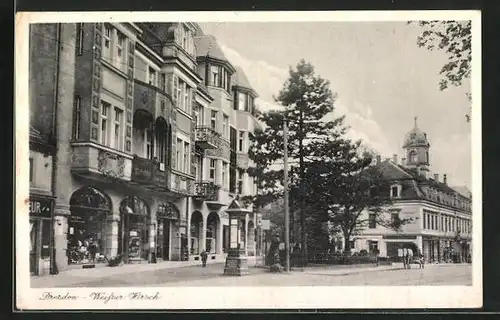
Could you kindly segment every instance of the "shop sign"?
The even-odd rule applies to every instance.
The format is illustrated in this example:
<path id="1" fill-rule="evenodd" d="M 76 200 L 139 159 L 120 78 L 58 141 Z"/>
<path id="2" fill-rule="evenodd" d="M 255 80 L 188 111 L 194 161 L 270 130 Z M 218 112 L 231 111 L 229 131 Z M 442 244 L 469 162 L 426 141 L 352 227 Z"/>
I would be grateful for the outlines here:
<path id="1" fill-rule="evenodd" d="M 29 212 L 30 216 L 36 216 L 40 217 L 51 218 L 52 216 L 52 199 L 36 198 L 30 198 L 29 205 Z"/>
<path id="2" fill-rule="evenodd" d="M 383 238 L 386 239 L 395 239 L 404 240 L 402 239 L 410 240 L 414 240 L 418 237 L 415 236 L 407 235 L 384 235 Z"/>
<path id="3" fill-rule="evenodd" d="M 134 158 L 133 162 L 131 179 L 136 182 L 147 183 L 152 182 L 153 176 L 153 167 L 151 163 L 147 160 L 146 159 Z"/>

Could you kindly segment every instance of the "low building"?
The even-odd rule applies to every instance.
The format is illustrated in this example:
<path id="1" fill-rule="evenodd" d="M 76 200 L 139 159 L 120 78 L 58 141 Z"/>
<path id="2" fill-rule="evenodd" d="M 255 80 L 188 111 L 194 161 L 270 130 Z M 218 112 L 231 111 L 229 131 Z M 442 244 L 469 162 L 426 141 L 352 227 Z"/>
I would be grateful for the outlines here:
<path id="1" fill-rule="evenodd" d="M 471 206 L 472 196 L 470 192 L 458 191 L 448 185 L 446 173 L 440 178 L 438 174 L 430 175 L 429 150 L 430 146 L 426 133 L 419 129 L 415 119 L 415 126 L 406 136 L 403 146 L 405 153 L 405 157 L 399 164 L 395 155 L 393 159 L 383 161 L 378 157 L 376 165 L 381 168 L 384 178 L 391 182 L 389 194 L 393 201 L 391 206 L 386 215 L 385 219 L 412 219 L 397 231 L 377 224 L 375 217 L 365 213 L 368 224 L 352 240 L 352 252 L 379 250 L 381 257 L 393 257 L 398 255 L 398 249 L 402 248 L 409 244 L 415 244 L 423 254 L 427 262 L 447 261 L 455 255 L 464 260 L 468 258 L 471 252 L 472 218 Z"/>

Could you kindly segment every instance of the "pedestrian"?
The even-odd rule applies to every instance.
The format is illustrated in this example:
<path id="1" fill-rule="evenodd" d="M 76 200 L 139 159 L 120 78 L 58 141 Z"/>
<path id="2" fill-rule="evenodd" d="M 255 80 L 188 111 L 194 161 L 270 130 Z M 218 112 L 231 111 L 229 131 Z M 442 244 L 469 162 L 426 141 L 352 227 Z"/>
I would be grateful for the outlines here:
<path id="1" fill-rule="evenodd" d="M 201 255 L 202 262 L 202 266 L 205 267 L 206 267 L 207 259 L 208 255 L 206 251 L 204 249 L 203 252 L 199 255 Z"/>

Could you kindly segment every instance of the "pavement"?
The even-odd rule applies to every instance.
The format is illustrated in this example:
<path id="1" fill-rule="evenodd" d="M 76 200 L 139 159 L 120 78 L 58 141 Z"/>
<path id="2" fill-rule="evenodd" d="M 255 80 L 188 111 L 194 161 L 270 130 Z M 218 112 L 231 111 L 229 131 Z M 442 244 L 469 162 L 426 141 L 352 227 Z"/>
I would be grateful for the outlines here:
<path id="1" fill-rule="evenodd" d="M 209 261 L 207 267 L 203 268 L 199 261 L 177 262 L 164 262 L 156 264 L 128 265 L 117 267 L 104 267 L 92 269 L 78 269 L 65 271 L 53 276 L 31 277 L 31 287 L 36 288 L 59 287 L 116 287 L 139 286 L 149 287 L 170 286 L 270 286 L 275 285 L 280 286 L 371 285 L 438 284 L 443 285 L 452 284 L 472 285 L 471 264 L 434 264 L 426 265 L 424 270 L 414 266 L 409 270 L 403 269 L 402 264 L 398 263 L 387 266 L 360 265 L 348 266 L 312 266 L 299 270 L 295 269 L 287 273 L 270 273 L 268 269 L 255 267 L 255 264 L 249 263 L 249 275 L 238 277 L 227 276 L 223 275 L 224 262 L 220 261 Z"/>

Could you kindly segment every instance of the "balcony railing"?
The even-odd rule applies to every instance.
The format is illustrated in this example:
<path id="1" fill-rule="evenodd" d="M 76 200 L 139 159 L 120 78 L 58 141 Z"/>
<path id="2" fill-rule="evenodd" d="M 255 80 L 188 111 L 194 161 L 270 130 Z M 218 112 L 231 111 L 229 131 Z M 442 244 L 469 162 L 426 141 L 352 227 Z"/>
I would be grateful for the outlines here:
<path id="1" fill-rule="evenodd" d="M 132 172 L 131 181 L 135 182 L 147 187 L 151 187 L 166 188 L 169 186 L 169 181 L 170 175 L 168 174 L 170 170 L 166 166 L 161 164 L 157 161 L 140 157 L 136 155 L 132 161 Z"/>
<path id="2" fill-rule="evenodd" d="M 220 134 L 217 132 L 212 128 L 208 126 L 199 126 L 197 127 L 196 128 L 196 143 L 200 148 L 205 149 L 215 149 L 219 147 Z"/>
<path id="3" fill-rule="evenodd" d="M 219 186 L 218 186 L 214 183 L 210 181 L 202 181 L 200 182 L 196 182 L 195 185 L 195 193 L 194 197 L 200 199 L 207 201 L 218 201 L 219 195 Z"/>

